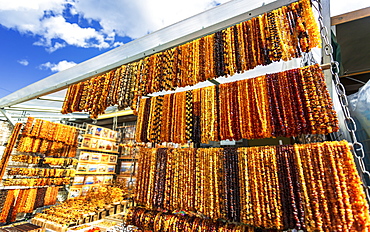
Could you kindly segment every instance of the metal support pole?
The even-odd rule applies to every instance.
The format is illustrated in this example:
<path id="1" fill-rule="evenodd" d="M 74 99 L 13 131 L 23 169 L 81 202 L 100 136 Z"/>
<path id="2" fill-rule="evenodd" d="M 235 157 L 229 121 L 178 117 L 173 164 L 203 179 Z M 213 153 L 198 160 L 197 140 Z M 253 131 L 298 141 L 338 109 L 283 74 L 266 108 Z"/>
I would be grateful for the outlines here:
<path id="1" fill-rule="evenodd" d="M 5 117 L 10 124 L 12 128 L 14 128 L 14 124 L 11 119 L 11 117 L 4 109 L 0 109 L 0 111 Z"/>

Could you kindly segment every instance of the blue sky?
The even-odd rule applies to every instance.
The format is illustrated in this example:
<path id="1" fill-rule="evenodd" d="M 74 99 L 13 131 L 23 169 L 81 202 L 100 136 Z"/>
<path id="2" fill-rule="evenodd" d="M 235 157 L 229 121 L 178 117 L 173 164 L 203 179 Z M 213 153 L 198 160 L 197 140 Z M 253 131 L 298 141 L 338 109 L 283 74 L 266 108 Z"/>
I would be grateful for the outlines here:
<path id="1" fill-rule="evenodd" d="M 160 0 L 119 0 L 83 0 L 0 0 L 0 98 L 23 87 L 77 64 L 94 57 L 109 50 L 149 33 L 227 1 L 228 0 L 190 0 L 186 1 Z"/>
<path id="2" fill-rule="evenodd" d="M 164 27 L 228 1 L 229 0 L 126 0 L 0 0 L 0 98 L 39 80 L 89 59 L 141 36 Z M 336 0 L 331 9 L 334 15 L 369 6 L 370 4 L 362 0 L 351 1 L 351 6 L 343 5 L 348 0 Z M 258 1 L 265 4 L 273 0 Z"/>

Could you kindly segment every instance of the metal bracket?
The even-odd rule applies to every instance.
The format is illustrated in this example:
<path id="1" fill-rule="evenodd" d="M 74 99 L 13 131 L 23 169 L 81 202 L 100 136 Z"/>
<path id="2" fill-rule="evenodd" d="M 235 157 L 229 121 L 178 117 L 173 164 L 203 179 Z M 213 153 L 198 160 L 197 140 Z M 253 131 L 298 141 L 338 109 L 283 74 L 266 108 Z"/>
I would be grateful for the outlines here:
<path id="1" fill-rule="evenodd" d="M 207 80 L 213 84 L 218 85 L 219 85 L 221 84 L 217 81 L 213 79 L 212 79 Z"/>

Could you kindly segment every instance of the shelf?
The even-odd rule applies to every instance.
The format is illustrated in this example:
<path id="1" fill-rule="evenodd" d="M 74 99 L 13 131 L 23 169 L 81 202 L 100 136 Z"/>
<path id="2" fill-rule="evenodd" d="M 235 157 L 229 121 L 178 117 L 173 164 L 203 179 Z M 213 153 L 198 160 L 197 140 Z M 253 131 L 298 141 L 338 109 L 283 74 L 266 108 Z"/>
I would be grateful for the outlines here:
<path id="1" fill-rule="evenodd" d="M 83 134 L 82 136 L 85 138 L 93 138 L 101 140 L 109 141 L 113 142 L 117 142 L 117 139 L 113 139 L 99 136 L 88 134 Z"/>
<path id="2" fill-rule="evenodd" d="M 76 172 L 75 175 L 95 175 L 93 174 L 100 175 L 105 175 L 103 174 L 108 175 L 112 175 L 117 173 L 114 172 Z"/>
<path id="3" fill-rule="evenodd" d="M 0 190 L 4 190 L 19 189 L 23 189 L 38 188 L 56 187 L 62 188 L 64 186 L 48 185 L 46 186 L 0 186 Z"/>
<path id="4" fill-rule="evenodd" d="M 102 152 L 115 154 L 119 154 L 119 152 L 117 151 L 107 150 L 97 149 L 86 147 L 80 147 L 77 149 L 81 150 L 85 150 L 98 152 Z"/>
<path id="5" fill-rule="evenodd" d="M 111 185 L 111 183 L 105 183 L 107 184 L 101 183 L 97 184 L 89 184 L 75 185 L 71 185 L 71 189 L 74 188 L 81 188 L 85 186 L 92 186 L 90 187 L 98 186 Z"/>
<path id="6" fill-rule="evenodd" d="M 129 177 L 132 175 L 130 174 L 119 174 L 115 176 L 119 177 Z M 136 177 L 136 175 L 133 175 L 133 177 Z"/>
<path id="7" fill-rule="evenodd" d="M 79 163 L 94 164 L 108 164 L 115 165 L 118 163 L 116 162 L 107 162 L 93 161 L 89 161 L 79 160 L 78 163 L 81 164 Z"/>
<path id="8" fill-rule="evenodd" d="M 136 160 L 139 158 L 133 158 L 130 156 L 126 156 L 128 157 L 118 157 L 119 160 Z"/>

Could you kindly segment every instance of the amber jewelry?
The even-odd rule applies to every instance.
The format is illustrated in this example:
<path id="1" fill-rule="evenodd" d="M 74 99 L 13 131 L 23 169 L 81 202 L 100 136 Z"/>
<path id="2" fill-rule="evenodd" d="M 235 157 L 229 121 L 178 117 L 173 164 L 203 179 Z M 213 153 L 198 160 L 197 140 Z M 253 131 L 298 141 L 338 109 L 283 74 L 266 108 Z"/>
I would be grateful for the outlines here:
<path id="1" fill-rule="evenodd" d="M 247 139 L 252 137 L 251 131 L 252 129 L 251 116 L 251 112 L 249 102 L 251 101 L 248 94 L 249 94 L 249 84 L 248 86 L 249 81 L 247 80 L 237 81 L 238 91 L 238 102 L 239 110 L 238 108 L 239 114 L 239 121 L 241 137 Z M 222 128 L 220 123 L 220 129 L 222 132 Z M 222 104 L 220 103 L 219 107 L 222 107 Z M 220 94 L 220 100 L 222 96 Z M 220 114 L 222 114 L 221 111 Z M 220 120 L 222 120 L 221 117 Z"/>
<path id="2" fill-rule="evenodd" d="M 16 199 L 17 198 L 20 191 L 21 190 L 18 189 L 14 190 L 9 190 L 5 201 L 4 205 L 0 214 L 0 223 L 5 223 L 7 222 L 8 214 L 11 210 L 12 205 L 13 206 Z"/>
<path id="3" fill-rule="evenodd" d="M 149 115 L 150 103 L 150 99 L 148 98 L 145 98 L 141 99 L 139 108 L 137 124 L 136 123 L 135 140 L 138 142 L 146 142 L 147 140 L 147 128 Z"/>
<path id="4" fill-rule="evenodd" d="M 194 71 L 192 76 L 189 76 L 189 78 L 192 78 L 191 82 L 190 82 L 187 84 L 193 85 L 200 82 L 200 74 L 202 69 L 201 64 L 201 59 L 205 57 L 201 56 L 202 53 L 203 55 L 202 50 L 204 48 L 200 47 L 204 44 L 202 42 L 201 44 L 201 39 L 197 39 L 193 41 L 192 42 L 192 57 L 191 55 L 192 62 L 192 66 L 190 67 L 189 68 Z"/>
<path id="5" fill-rule="evenodd" d="M 339 161 L 343 159 L 336 157 L 338 156 L 326 156 L 328 157 L 325 157 L 329 159 L 332 166 L 335 170 L 337 175 L 336 178 L 336 183 L 339 183 L 339 187 L 338 185 L 336 185 L 336 189 L 339 193 L 338 192 L 339 199 L 338 197 L 338 202 L 342 210 L 338 210 L 341 214 L 342 221 L 344 220 L 346 221 L 344 227 L 351 228 L 353 224 L 354 220 L 353 213 L 351 209 L 351 205 L 350 201 L 349 192 L 348 186 L 346 185 L 347 181 L 347 178 L 343 170 L 344 164 L 343 166 L 343 162 Z M 341 142 L 336 146 L 325 146 L 326 150 L 333 153 L 333 154 L 344 153 L 349 152 L 346 150 L 347 146 L 345 142 Z M 343 215 L 343 212 L 347 212 L 347 214 Z"/>
<path id="6" fill-rule="evenodd" d="M 277 86 L 276 84 L 279 98 L 280 97 L 279 101 L 281 102 L 281 111 L 282 115 L 281 115 L 283 122 L 284 128 L 283 132 L 287 135 L 296 135 L 297 133 L 298 132 L 294 131 L 297 126 L 296 125 L 295 115 L 297 115 L 293 113 L 293 107 L 292 102 L 289 97 L 293 95 L 294 94 L 289 91 L 289 84 L 287 76 L 287 71 L 278 73 L 277 78 L 277 82 L 276 80 Z"/>
<path id="7" fill-rule="evenodd" d="M 255 65 L 257 66 L 263 63 L 262 59 L 262 55 L 260 43 L 261 42 L 259 38 L 260 36 L 258 21 L 258 17 L 257 17 L 250 19 L 250 32 L 253 37 L 252 38 L 253 44 L 252 42 L 253 49 L 252 47 L 254 54 L 255 52 Z"/>
<path id="8" fill-rule="evenodd" d="M 177 63 L 176 70 L 176 75 L 172 76 L 176 79 L 173 80 L 174 85 L 172 86 L 176 87 L 180 87 L 182 83 L 181 83 L 185 74 L 184 64 L 185 66 L 186 64 L 186 62 L 184 57 L 185 53 L 185 44 L 178 46 L 176 50 L 177 55 L 176 58 Z"/>
<path id="9" fill-rule="evenodd" d="M 281 199 L 281 194 L 282 190 L 279 186 L 279 175 L 278 177 L 279 169 L 278 171 L 277 152 L 276 147 L 266 147 L 265 151 L 266 151 L 267 158 L 269 162 L 265 164 L 270 170 L 270 176 L 269 187 L 270 199 L 274 198 L 273 202 L 271 205 L 271 213 L 272 221 L 270 222 L 270 226 L 274 228 L 281 229 L 283 226 L 282 216 Z"/>
<path id="10" fill-rule="evenodd" d="M 151 152 L 149 163 L 148 183 L 148 188 L 146 200 L 146 205 L 150 206 L 153 205 L 153 195 L 155 180 L 154 178 L 156 174 L 156 165 L 157 153 L 157 149 L 153 149 Z"/>
<path id="11" fill-rule="evenodd" d="M 236 141 L 241 140 L 240 120 L 238 94 L 238 86 L 236 82 L 231 82 L 233 83 L 229 83 L 229 94 L 230 94 L 229 98 L 230 106 L 229 111 L 230 109 L 230 115 L 228 116 L 229 122 L 229 127 L 231 124 L 231 130 L 232 134 L 231 138 Z"/>
<path id="12" fill-rule="evenodd" d="M 215 33 L 214 38 L 214 60 L 215 70 L 215 74 L 217 77 L 226 75 L 225 74 L 225 70 L 224 51 L 223 40 L 222 35 L 222 31 L 219 31 Z"/>
<path id="13" fill-rule="evenodd" d="M 285 21 L 282 20 L 283 14 L 283 9 L 281 8 L 279 8 L 271 12 L 275 14 L 274 21 L 273 23 L 277 26 L 274 29 L 274 33 L 276 29 L 276 33 L 278 46 L 280 50 L 280 58 L 285 61 L 291 59 L 291 54 L 290 56 L 289 51 L 286 45 L 287 42 L 287 44 L 289 43 L 288 39 L 284 30 L 285 28 L 285 24 L 284 26 Z"/>
<path id="14" fill-rule="evenodd" d="M 313 81 L 313 77 L 310 75 L 310 71 L 307 69 L 300 69 L 302 83 L 306 98 L 305 99 L 307 107 L 308 116 L 311 129 L 310 133 L 314 134 L 318 133 L 317 129 L 319 129 L 313 125 L 315 120 L 320 120 L 321 116 L 321 115 L 315 113 L 316 109 L 320 110 L 321 106 L 318 104 L 317 95 L 316 87 Z"/>
<path id="15" fill-rule="evenodd" d="M 236 66 L 235 48 L 234 33 L 234 27 L 230 27 L 226 29 L 222 32 L 223 38 L 224 53 L 225 67 L 225 73 L 228 75 L 233 76 L 236 72 L 237 67 Z"/>
<path id="16" fill-rule="evenodd" d="M 25 203 L 22 208 L 22 212 L 27 213 L 31 213 L 33 211 L 34 207 L 35 199 L 36 201 L 37 188 L 30 188 L 29 191 L 25 201 Z"/>
<path id="17" fill-rule="evenodd" d="M 57 197 L 59 189 L 60 188 L 55 186 L 53 187 L 48 187 L 46 188 L 44 204 L 46 206 L 50 205 L 54 205 L 56 202 Z"/>
<path id="18" fill-rule="evenodd" d="M 70 108 L 71 111 L 70 112 L 80 111 L 84 110 L 79 106 L 83 105 L 83 107 L 86 99 L 86 89 L 87 83 L 82 82 L 69 87 L 74 89 L 73 93 L 76 95 L 73 97 Z"/>
<path id="19" fill-rule="evenodd" d="M 192 90 L 188 91 L 186 91 L 186 103 L 185 108 L 186 106 L 185 113 L 185 118 L 186 128 L 185 132 L 186 136 L 185 139 L 186 141 L 190 141 L 192 140 L 193 128 L 193 106 L 192 101 L 193 103 L 193 97 Z"/>
<path id="20" fill-rule="evenodd" d="M 162 83 L 163 83 L 162 70 L 161 66 L 163 62 L 162 63 L 162 58 L 163 54 L 164 53 L 160 52 L 153 55 L 152 54 L 153 59 L 152 63 L 153 67 L 152 71 L 153 79 L 151 92 L 159 92 L 159 91 L 163 90 Z"/>
<path id="21" fill-rule="evenodd" d="M 296 69 L 292 70 L 288 70 L 286 73 L 287 80 L 289 84 L 289 88 L 294 101 L 291 101 L 293 114 L 294 116 L 296 126 L 293 129 L 293 135 L 297 135 L 300 133 L 305 134 L 309 133 L 307 131 L 307 124 L 304 106 L 302 102 L 301 94 L 300 90 L 301 90 L 298 86 L 298 80 L 297 76 L 299 76 L 299 71 Z"/>
<path id="22" fill-rule="evenodd" d="M 29 117 L 28 116 L 27 121 L 22 131 L 22 135 L 25 136 L 29 136 L 29 135 L 31 131 L 34 120 L 34 117 Z"/>
<path id="23" fill-rule="evenodd" d="M 162 116 L 161 121 L 161 127 L 162 129 L 160 135 L 160 141 L 163 142 L 169 142 L 172 140 L 170 139 L 172 124 L 172 119 L 174 111 L 172 110 L 173 100 L 174 94 L 166 94 L 168 95 L 164 95 L 163 100 Z"/>
<path id="24" fill-rule="evenodd" d="M 158 96 L 150 99 L 151 103 L 151 110 L 149 118 L 148 127 L 148 138 L 150 142 L 157 143 L 160 141 L 161 128 L 162 112 L 163 100 L 163 96 Z"/>
<path id="25" fill-rule="evenodd" d="M 177 49 L 167 49 L 167 50 L 163 52 L 162 57 L 163 71 L 162 69 L 163 81 L 163 89 L 167 91 L 169 90 L 173 90 L 174 88 L 174 73 L 175 75 L 177 71 L 177 67 L 175 65 L 175 57 L 177 53 L 175 53 L 175 50 Z"/>
<path id="26" fill-rule="evenodd" d="M 181 109 L 178 109 L 180 113 L 178 119 L 179 119 L 181 123 L 178 128 L 179 130 L 179 143 L 186 143 L 188 142 L 186 138 L 187 134 L 186 133 L 186 124 L 187 126 L 186 119 L 186 92 L 184 92 L 178 95 L 182 96 L 179 99 L 179 104 L 178 104 Z"/>
<path id="27" fill-rule="evenodd" d="M 246 62 L 246 70 L 249 70 L 254 68 L 255 66 L 256 68 L 255 53 L 253 46 L 253 34 L 250 32 L 252 31 L 251 26 L 251 22 L 249 19 L 248 21 L 242 22 L 243 33 L 245 46 Z"/>
<path id="28" fill-rule="evenodd" d="M 65 173 L 64 172 L 69 170 L 63 169 L 51 169 L 33 168 L 12 168 L 8 170 L 9 175 L 34 176 L 45 177 L 71 177 L 73 174 L 73 172 L 69 172 Z"/>
<path id="29" fill-rule="evenodd" d="M 201 141 L 202 143 L 206 143 L 209 141 L 218 141 L 219 139 L 218 129 L 219 127 L 218 123 L 217 104 L 216 100 L 217 98 L 217 86 L 209 86 L 211 87 L 206 87 L 201 90 L 201 107 L 202 111 L 201 118 Z"/>
<path id="30" fill-rule="evenodd" d="M 146 162 L 149 156 L 147 155 L 146 154 L 147 149 L 143 148 L 140 148 L 139 152 L 141 154 L 138 160 L 138 171 L 136 187 L 136 193 L 137 193 L 135 197 L 137 202 L 138 202 L 142 204 L 145 202 L 144 197 L 144 189 L 147 184 L 145 183 L 146 175 L 146 169 L 145 169 L 147 166 Z"/>
<path id="31" fill-rule="evenodd" d="M 270 63 L 268 56 L 268 47 L 267 34 L 265 27 L 266 26 L 265 21 L 265 14 L 258 16 L 258 18 L 256 20 L 256 27 L 258 38 L 258 40 L 260 52 L 261 65 L 266 65 Z"/>
<path id="32" fill-rule="evenodd" d="M 286 61 L 291 59 L 292 58 L 296 57 L 296 46 L 295 48 L 294 43 L 295 37 L 294 39 L 294 34 L 292 34 L 292 28 L 290 22 L 290 12 L 287 6 L 284 6 L 280 8 L 279 7 L 278 12 L 279 12 L 277 20 L 277 24 L 279 25 L 281 34 L 280 34 L 282 41 L 284 41 L 282 44 L 282 60 Z"/>
<path id="33" fill-rule="evenodd" d="M 355 166 L 347 142 L 326 142 L 324 143 L 271 147 L 257 147 L 233 149 L 208 148 L 192 149 L 141 149 L 143 160 L 139 161 L 144 166 L 139 172 L 139 193 L 137 200 L 152 208 L 161 208 L 163 203 L 163 209 L 172 211 L 178 209 L 193 210 L 214 218 L 222 218 L 237 221 L 240 214 L 240 221 L 258 227 L 280 230 L 286 228 L 333 231 L 342 228 L 360 231 L 368 227 L 370 217 L 367 211 L 360 211 L 368 208 L 364 192 L 359 188 L 351 188 L 355 186 L 360 186 L 360 180 L 355 170 Z M 147 223 L 152 221 L 142 215 Z M 331 209 L 336 205 L 338 209 Z"/>
<path id="34" fill-rule="evenodd" d="M 262 216 L 263 212 L 264 202 L 262 197 L 261 196 L 262 193 L 261 188 L 263 182 L 258 182 L 260 177 L 258 173 L 258 168 L 259 164 L 258 157 L 259 151 L 258 153 L 258 148 L 253 148 L 256 150 L 251 152 L 254 153 L 254 157 L 250 157 L 251 162 L 248 166 L 249 170 L 248 171 L 251 175 L 251 184 L 250 182 L 251 188 L 252 200 L 254 208 L 255 209 L 253 213 L 254 219 L 254 223 L 252 223 L 260 228 L 263 224 Z"/>
<path id="35" fill-rule="evenodd" d="M 202 37 L 201 39 L 200 37 L 199 50 L 199 74 L 198 83 L 200 82 L 206 81 L 206 69 L 205 71 L 206 63 L 210 61 L 208 60 L 206 60 L 207 53 L 209 53 L 208 48 L 209 48 L 207 42 L 206 37 Z M 194 85 L 197 84 L 197 83 L 194 83 Z"/>
<path id="36" fill-rule="evenodd" d="M 165 178 L 164 197 L 163 208 L 166 209 L 171 209 L 172 207 L 172 199 L 173 201 L 172 194 L 172 185 L 174 176 L 173 163 L 175 159 L 174 160 L 174 156 L 173 149 L 168 149 L 167 157 L 166 174 Z"/>
<path id="37" fill-rule="evenodd" d="M 259 135 L 264 138 L 269 137 L 270 137 L 272 133 L 271 122 L 271 118 L 269 112 L 268 114 L 269 109 L 268 105 L 269 105 L 268 101 L 267 84 L 266 78 L 265 76 L 261 76 L 256 78 L 257 85 L 255 85 L 255 91 L 253 92 L 260 103 L 260 105 L 258 105 L 258 112 L 261 112 L 260 116 L 261 120 L 261 131 Z"/>
<path id="38" fill-rule="evenodd" d="M 176 143 L 186 143 L 186 96 L 186 92 L 181 92 L 176 94 L 175 93 L 173 104 L 174 102 L 173 111 L 173 132 L 170 140 Z"/>
<path id="39" fill-rule="evenodd" d="M 36 119 L 31 131 L 30 132 L 30 136 L 33 137 L 39 137 L 39 135 L 43 121 L 44 120 L 38 119 Z"/>
<path id="40" fill-rule="evenodd" d="M 67 89 L 66 95 L 63 103 L 61 112 L 62 114 L 66 114 L 72 112 L 71 106 L 73 102 L 73 100 L 76 94 L 76 86 L 78 85 L 70 85 Z"/>
<path id="41" fill-rule="evenodd" d="M 238 152 L 238 166 L 239 170 L 244 170 L 241 172 L 239 172 L 239 176 L 240 184 L 239 183 L 240 191 L 240 200 L 241 210 L 240 221 L 243 223 L 247 224 L 251 224 L 252 222 L 251 218 L 252 220 L 251 196 L 250 191 L 247 191 L 250 189 L 249 184 L 249 175 L 247 167 L 247 157 L 246 153 L 245 148 L 240 148 Z"/>
<path id="42" fill-rule="evenodd" d="M 253 231 L 252 228 L 244 225 L 235 224 L 224 222 L 214 221 L 216 220 L 205 219 L 191 215 L 191 214 L 183 216 L 176 214 L 166 213 L 158 211 L 151 210 L 144 208 L 137 208 L 131 208 L 129 214 L 132 215 L 128 219 L 127 223 L 131 224 L 138 227 L 143 230 L 149 230 L 157 232 L 162 231 L 166 232 L 175 231 L 184 231 L 188 232 L 193 231 L 221 231 L 219 232 L 227 231 L 232 232 L 249 231 Z"/>
<path id="43" fill-rule="evenodd" d="M 171 89 L 175 87 L 184 87 L 188 85 L 194 85 L 207 79 L 228 75 L 251 69 L 259 65 L 267 65 L 273 61 L 288 60 L 299 56 L 304 52 L 308 52 L 314 47 L 320 46 L 320 38 L 317 24 L 314 19 L 310 2 L 306 0 L 301 0 L 236 25 L 231 26 L 223 30 L 158 53 L 146 57 L 137 62 L 132 62 L 83 82 L 69 86 L 61 113 L 68 113 L 76 111 L 89 111 L 93 119 L 104 112 L 105 108 L 118 103 L 120 109 L 130 106 L 136 112 L 138 99 L 150 93 Z"/>
<path id="44" fill-rule="evenodd" d="M 193 117 L 192 121 L 193 123 L 193 127 L 192 131 L 193 131 L 192 137 L 192 141 L 195 143 L 200 143 L 201 137 L 201 93 L 200 89 L 195 89 L 192 91 L 193 95 L 193 101 L 192 103 L 193 107 L 193 111 L 192 113 Z"/>
<path id="45" fill-rule="evenodd" d="M 265 77 L 256 77 L 258 78 L 253 78 L 249 80 L 250 104 L 252 107 L 250 108 L 252 116 L 252 121 L 250 122 L 254 124 L 252 128 L 253 135 L 252 136 L 256 138 L 262 138 L 266 136 L 267 136 L 268 138 L 269 134 L 267 134 L 268 123 L 269 123 L 267 119 L 268 117 L 265 107 L 264 102 L 266 102 L 265 98 L 266 94 L 265 89 L 266 91 L 265 84 Z"/>
<path id="46" fill-rule="evenodd" d="M 346 215 L 345 213 L 347 210 L 345 206 L 345 201 L 343 198 L 343 194 L 340 182 L 339 177 L 340 162 L 337 162 L 333 156 L 328 156 L 322 155 L 327 153 L 330 154 L 334 154 L 334 150 L 332 146 L 317 146 L 315 150 L 320 155 L 316 158 L 321 159 L 319 164 L 323 166 L 322 168 L 326 172 L 332 173 L 334 181 L 323 181 L 323 186 L 327 191 L 328 194 L 331 198 L 339 200 L 337 202 L 333 201 L 329 202 L 327 207 L 331 208 L 336 205 L 335 209 L 330 210 L 328 216 L 331 216 L 331 220 L 335 221 L 338 226 L 337 229 L 341 228 L 348 231 Z"/>
<path id="47" fill-rule="evenodd" d="M 325 86 L 325 82 L 323 81 L 321 69 L 316 65 L 312 67 L 310 66 L 299 69 L 300 73 L 300 77 L 298 81 L 301 86 L 302 90 L 302 94 L 305 94 L 302 98 L 306 108 L 307 116 L 311 133 L 329 133 L 332 131 L 338 131 L 337 120 L 334 115 L 336 114 L 332 107 L 330 96 L 329 96 Z M 326 129 L 324 125 L 328 126 Z"/>
<path id="48" fill-rule="evenodd" d="M 301 192 L 297 174 L 296 169 L 294 157 L 292 156 L 294 151 L 293 147 L 289 146 L 280 146 L 276 148 L 278 149 L 277 157 L 279 172 L 279 184 L 282 191 L 281 197 L 283 206 L 283 228 L 299 228 L 301 229 L 305 228 L 304 220 L 304 216 L 301 199 L 300 192 Z"/>
<path id="49" fill-rule="evenodd" d="M 334 204 L 334 200 L 328 201 L 324 198 L 320 198 L 324 195 L 328 195 L 328 199 L 332 199 L 335 194 L 333 190 L 331 185 L 326 180 L 322 180 L 320 175 L 318 175 L 317 178 L 319 180 L 317 186 L 319 193 L 320 193 L 319 198 L 320 201 L 323 206 L 321 211 L 326 213 L 322 215 L 323 225 L 323 229 L 327 230 L 331 228 L 327 225 L 333 224 L 331 225 L 340 225 L 341 223 L 338 217 L 338 205 Z M 315 146 L 313 143 L 312 148 L 312 153 L 316 154 L 312 157 L 315 164 L 315 169 L 317 169 L 321 172 L 325 172 L 324 168 L 328 165 L 323 158 L 323 153 L 320 146 Z M 333 206 L 336 205 L 336 207 Z"/>
<path id="50" fill-rule="evenodd" d="M 204 39 L 204 53 L 205 51 L 204 57 L 204 61 L 203 59 L 204 65 L 204 69 L 203 67 L 204 75 L 204 79 L 201 81 L 209 80 L 207 79 L 212 79 L 216 78 L 215 70 L 214 55 L 215 57 L 214 50 L 214 40 L 215 34 L 210 34 L 212 35 L 205 36 Z"/>
<path id="51" fill-rule="evenodd" d="M 226 198 L 228 203 L 226 208 L 227 214 L 227 218 L 231 221 L 240 222 L 240 203 L 239 180 L 239 176 L 237 164 L 238 160 L 237 159 L 237 152 L 236 148 L 225 148 L 224 150 L 225 160 L 224 167 L 226 175 L 225 174 L 226 180 L 225 178 L 226 190 Z"/>
<path id="52" fill-rule="evenodd" d="M 268 227 L 273 227 L 276 225 L 273 223 L 271 223 L 272 214 L 271 207 L 272 204 L 267 204 L 268 200 L 269 190 L 269 185 L 264 184 L 270 182 L 268 176 L 268 168 L 265 166 L 269 159 L 270 158 L 266 157 L 265 153 L 266 147 L 265 149 L 261 149 L 259 150 L 259 154 L 256 156 L 260 159 L 257 162 L 257 169 L 259 173 L 257 174 L 257 178 L 258 182 L 263 183 L 262 186 L 260 186 L 259 190 L 261 195 L 260 196 L 261 201 L 263 202 L 261 211 L 262 217 L 267 219 L 263 220 L 262 223 L 263 227 L 270 228 Z M 265 172 L 260 172 L 260 170 L 265 170 Z"/>
<path id="53" fill-rule="evenodd" d="M 230 84 L 219 85 L 219 110 L 218 108 L 219 113 L 220 137 L 221 140 L 232 139 L 233 137 L 231 121 L 230 117 L 231 117 L 232 113 L 230 107 L 231 107 L 231 103 L 229 98 L 232 96 L 228 93 L 230 85 Z"/>
<path id="54" fill-rule="evenodd" d="M 153 207 L 160 209 L 164 209 L 164 200 L 165 180 L 167 161 L 167 149 L 163 148 L 159 148 L 157 152 L 158 152 L 158 161 L 155 178 L 153 202 Z"/>
<path id="55" fill-rule="evenodd" d="M 131 107 L 131 108 L 136 116 L 138 113 L 138 103 L 140 99 L 144 94 L 143 95 L 144 89 L 144 85 L 145 81 L 143 76 L 143 72 L 145 64 L 144 63 L 144 59 L 141 59 L 141 60 L 137 62 L 137 70 L 136 70 L 134 87 L 133 96 Z"/>
<path id="56" fill-rule="evenodd" d="M 72 104 L 71 108 L 76 110 L 77 111 L 82 111 L 84 110 L 88 100 L 88 92 L 90 87 L 93 88 L 90 85 L 90 81 L 85 81 L 87 82 L 83 82 L 76 84 L 76 93 L 78 93 L 73 100 L 73 104 Z"/>
<path id="57" fill-rule="evenodd" d="M 142 142 L 142 134 L 145 129 L 143 127 L 143 121 L 145 110 L 148 110 L 146 109 L 145 108 L 146 104 L 146 100 L 144 99 L 142 99 L 139 104 L 138 118 L 136 123 L 135 140 L 138 142 Z"/>
<path id="58" fill-rule="evenodd" d="M 129 74 L 129 78 L 128 91 L 125 92 L 125 97 L 124 106 L 127 106 L 127 108 L 135 109 L 135 107 L 133 107 L 133 100 L 137 91 L 136 81 L 138 69 L 138 62 L 137 64 L 136 62 L 131 64 L 131 71 Z"/>
<path id="59" fill-rule="evenodd" d="M 190 139 L 189 127 L 186 120 L 193 120 L 192 141 L 199 141 L 200 133 L 202 142 L 224 139 L 232 139 L 237 140 L 241 138 L 251 139 L 278 136 L 296 136 L 300 134 L 315 133 L 323 134 L 338 130 L 336 117 L 333 107 L 323 107 L 331 103 L 319 68 L 315 65 L 286 71 L 226 84 L 198 89 L 192 91 L 193 99 L 192 103 L 186 100 L 187 92 L 176 93 L 163 98 L 165 107 L 158 115 L 157 96 L 149 100 L 145 100 L 149 110 L 143 110 L 139 112 L 138 128 L 137 132 L 146 140 L 151 136 L 156 136 L 155 141 L 185 143 Z M 158 135 L 152 125 L 155 120 L 160 120 L 162 127 Z M 143 128 L 142 123 L 150 125 Z M 193 110 L 189 110 L 190 105 Z M 147 120 L 142 119 L 147 116 Z"/>
<path id="60" fill-rule="evenodd" d="M 300 8 L 302 11 L 302 15 L 305 20 L 309 43 L 309 47 L 311 48 L 316 47 L 320 48 L 321 46 L 321 35 L 320 37 L 318 26 L 314 16 L 313 13 L 311 2 L 307 0 L 304 0 L 299 2 L 300 6 Z"/>
<path id="61" fill-rule="evenodd" d="M 114 76 L 114 72 L 112 70 L 104 75 L 103 84 L 101 85 L 103 85 L 99 101 L 98 102 L 99 107 L 97 107 L 97 114 L 101 114 L 105 112 L 105 110 L 109 105 L 108 103 L 109 99 L 109 95 L 111 84 L 113 80 Z"/>
<path id="62" fill-rule="evenodd" d="M 186 44 L 185 57 L 185 74 L 183 82 L 182 80 L 183 85 L 180 87 L 191 86 L 195 84 L 193 83 L 196 83 L 194 79 L 195 73 L 194 64 L 195 60 L 194 59 L 196 55 L 198 59 L 199 54 L 195 54 L 196 48 L 199 44 L 195 41 L 192 41 Z"/>
<path id="63" fill-rule="evenodd" d="M 151 81 L 152 76 L 149 74 L 151 74 L 150 70 L 151 64 L 151 57 L 145 57 L 143 62 L 142 75 L 142 81 L 144 81 L 142 84 L 143 91 L 142 92 L 142 93 L 144 96 L 148 94 L 149 92 L 150 94 L 149 89 L 151 86 Z M 140 95 L 139 97 L 141 97 Z"/>
<path id="64" fill-rule="evenodd" d="M 120 87 L 119 83 L 120 83 L 121 66 L 115 70 L 112 70 L 111 72 L 112 80 L 109 87 L 107 99 L 107 105 L 116 105 L 118 102 L 118 94 Z"/>
<path id="65" fill-rule="evenodd" d="M 330 95 L 326 87 L 326 84 L 322 70 L 318 64 L 315 64 L 317 65 L 307 67 L 307 69 L 310 69 L 311 74 L 314 78 L 314 80 L 316 84 L 318 93 L 318 97 L 320 100 L 322 106 L 321 109 L 325 109 L 327 110 L 323 112 L 321 119 L 321 124 L 320 129 L 321 133 L 330 133 L 333 131 L 337 131 L 338 129 L 338 120 L 333 105 Z"/>
<path id="66" fill-rule="evenodd" d="M 346 215 L 348 219 L 347 225 L 349 229 L 361 231 L 369 228 L 369 214 L 361 210 L 366 210 L 369 208 L 367 200 L 364 192 L 361 186 L 361 181 L 357 171 L 353 156 L 350 150 L 349 143 L 345 141 L 341 141 L 331 145 L 335 148 L 334 152 L 336 160 L 341 162 L 344 168 L 343 171 L 348 174 L 344 174 L 347 178 L 347 190 L 351 197 L 348 198 L 352 205 L 352 211 L 354 218 L 352 219 L 350 214 Z"/>

